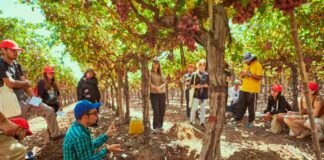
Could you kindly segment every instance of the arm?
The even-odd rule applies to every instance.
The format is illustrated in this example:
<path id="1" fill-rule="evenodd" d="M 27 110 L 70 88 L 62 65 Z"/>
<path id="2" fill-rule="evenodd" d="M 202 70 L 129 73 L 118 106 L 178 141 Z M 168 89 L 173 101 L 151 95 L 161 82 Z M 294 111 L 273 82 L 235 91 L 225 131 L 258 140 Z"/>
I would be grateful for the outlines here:
<path id="1" fill-rule="evenodd" d="M 324 106 L 324 105 L 321 104 L 323 103 L 321 100 L 320 96 L 316 96 L 318 97 L 315 97 L 315 99 L 313 103 L 314 107 L 313 114 L 314 118 L 318 118 L 322 105 L 323 106 Z"/>
<path id="2" fill-rule="evenodd" d="M 5 135 L 9 136 L 13 136 L 16 135 L 17 132 L 19 132 L 19 129 L 17 125 L 11 122 L 0 112 L 0 132 L 2 132 L 3 131 Z"/>
<path id="3" fill-rule="evenodd" d="M 93 145 L 95 148 L 96 150 L 98 148 L 106 142 L 109 138 L 106 134 L 103 134 L 101 135 L 95 139 L 93 141 Z"/>
<path id="4" fill-rule="evenodd" d="M 77 89 L 77 97 L 78 101 L 79 101 L 83 99 L 84 99 L 83 94 L 82 83 L 82 79 L 78 82 Z"/>
<path id="5" fill-rule="evenodd" d="M 31 89 L 29 84 L 28 86 L 24 87 L 24 91 L 27 92 L 25 93 L 31 97 L 35 95 L 34 94 L 32 90 L 32 87 Z M 25 76 L 21 76 L 20 79 L 24 81 L 28 81 L 27 80 Z"/>
<path id="6" fill-rule="evenodd" d="M 107 155 L 108 151 L 106 148 L 103 149 L 95 153 L 92 153 L 95 151 L 90 149 L 92 149 L 92 145 L 91 140 L 87 137 L 83 136 L 81 137 L 77 137 L 79 138 L 75 139 L 74 148 L 75 148 L 78 159 L 87 160 L 99 160 L 103 158 Z"/>
<path id="7" fill-rule="evenodd" d="M 264 113 L 270 112 L 271 110 L 271 106 L 272 108 L 271 104 L 271 100 L 270 97 L 271 99 L 270 95 L 268 98 L 267 107 L 264 111 Z"/>

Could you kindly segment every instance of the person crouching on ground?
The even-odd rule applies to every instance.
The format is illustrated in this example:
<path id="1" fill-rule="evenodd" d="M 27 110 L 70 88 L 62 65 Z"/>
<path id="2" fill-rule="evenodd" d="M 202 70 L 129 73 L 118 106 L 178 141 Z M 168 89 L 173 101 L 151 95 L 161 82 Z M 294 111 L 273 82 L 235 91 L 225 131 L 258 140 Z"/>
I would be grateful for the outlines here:
<path id="1" fill-rule="evenodd" d="M 23 140 L 24 138 L 33 134 L 30 129 L 29 126 L 28 122 L 25 119 L 21 118 L 11 118 L 10 121 L 16 124 L 20 129 L 20 131 L 13 137 L 19 141 Z"/>
<path id="2" fill-rule="evenodd" d="M 282 130 L 282 126 L 284 122 L 283 120 L 283 116 L 286 115 L 287 111 L 292 111 L 292 109 L 291 107 L 283 95 L 281 95 L 282 90 L 282 86 L 280 85 L 273 85 L 271 88 L 271 94 L 268 98 L 268 102 L 266 110 L 264 110 L 264 114 L 265 114 L 263 118 L 266 120 L 272 120 L 271 122 L 271 126 L 270 131 L 273 133 L 280 133 Z"/>
<path id="3" fill-rule="evenodd" d="M 298 139 L 302 139 L 310 135 L 311 131 L 310 121 L 309 121 L 307 111 L 306 101 L 304 96 L 302 96 L 300 100 L 299 107 L 300 112 L 288 112 L 288 116 L 284 119 L 284 121 L 288 126 L 290 129 L 289 135 L 298 138 Z M 310 98 L 311 96 L 311 103 L 313 110 L 313 115 L 314 117 L 316 130 L 319 137 L 319 140 L 324 140 L 324 134 L 323 136 L 324 126 L 324 102 L 323 98 L 319 95 L 319 88 L 317 83 L 311 81 L 311 82 L 308 83 Z"/>
<path id="4" fill-rule="evenodd" d="M 106 157 L 108 153 L 113 152 L 118 152 L 122 151 L 120 144 L 114 144 L 107 147 L 96 152 L 96 150 L 106 142 L 113 134 L 116 130 L 114 122 L 110 125 L 107 132 L 101 135 L 95 139 L 92 139 L 90 132 L 89 127 L 95 125 L 98 121 L 98 109 L 101 105 L 101 103 L 92 103 L 87 100 L 82 100 L 77 103 L 74 109 L 74 114 L 76 119 L 68 130 L 64 139 L 63 148 L 63 160 L 98 160 Z"/>

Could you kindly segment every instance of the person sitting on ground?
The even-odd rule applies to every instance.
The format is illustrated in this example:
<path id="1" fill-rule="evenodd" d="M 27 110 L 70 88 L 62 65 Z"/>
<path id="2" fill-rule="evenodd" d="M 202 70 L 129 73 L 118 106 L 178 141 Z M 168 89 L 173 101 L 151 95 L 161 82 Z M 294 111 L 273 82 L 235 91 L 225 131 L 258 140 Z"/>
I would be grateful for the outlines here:
<path id="1" fill-rule="evenodd" d="M 98 121 L 98 109 L 101 105 L 101 103 L 92 103 L 87 100 L 82 100 L 77 103 L 74 109 L 74 114 L 76 121 L 73 122 L 71 126 L 68 130 L 64 139 L 63 148 L 63 160 L 98 160 L 106 157 L 108 153 L 113 152 L 117 152 L 122 151 L 120 144 L 114 144 L 107 147 L 96 152 L 96 150 L 106 142 L 113 134 L 116 130 L 114 122 L 110 125 L 107 132 L 101 135 L 95 139 L 92 139 L 90 131 L 88 127 L 95 125 Z"/>
<path id="2" fill-rule="evenodd" d="M 55 78 L 54 72 L 54 68 L 52 67 L 45 67 L 44 70 L 43 75 L 43 79 L 39 80 L 37 84 L 37 89 L 38 97 L 39 95 L 42 99 L 43 103 L 44 103 L 53 108 L 55 113 L 62 109 L 59 102 L 60 92 L 57 84 Z"/>
<path id="3" fill-rule="evenodd" d="M 264 111 L 264 115 L 265 114 L 263 118 L 266 120 L 270 120 L 272 119 L 270 131 L 274 133 L 280 133 L 282 130 L 283 120 L 283 116 L 286 115 L 287 111 L 292 111 L 292 109 L 291 107 L 283 95 L 281 95 L 282 90 L 282 86 L 280 85 L 273 85 L 271 88 L 271 94 L 268 98 L 268 102 L 267 107 Z"/>
<path id="4" fill-rule="evenodd" d="M 4 40 L 0 42 L 0 46 L 2 53 L 2 57 L 0 57 L 0 87 L 5 85 L 12 89 L 16 95 L 20 105 L 21 109 L 21 113 L 20 117 L 26 119 L 31 115 L 34 115 L 38 117 L 41 116 L 46 120 L 49 133 L 50 140 L 56 141 L 63 138 L 65 134 L 61 134 L 59 128 L 58 123 L 56 119 L 56 115 L 53 108 L 44 103 L 41 103 L 37 106 L 31 105 L 33 104 L 27 103 L 29 99 L 34 96 L 30 83 L 27 79 L 26 75 L 21 64 L 16 61 L 20 53 L 24 50 L 18 46 L 14 41 L 10 40 Z"/>
<path id="5" fill-rule="evenodd" d="M 16 134 L 17 136 L 21 129 L 16 124 L 12 122 L 0 111 L 0 158 L 1 160 L 4 159 L 24 160 L 25 160 L 26 150 L 25 146 L 18 142 L 14 137 Z"/>
<path id="6" fill-rule="evenodd" d="M 310 132 L 311 129 L 310 122 L 308 118 L 308 114 L 305 97 L 303 95 L 300 100 L 299 106 L 300 112 L 288 112 L 288 117 L 284 118 L 284 122 L 287 124 L 290 129 L 289 135 L 297 138 L 302 139 L 310 135 L 311 131 Z M 319 95 L 319 89 L 318 85 L 314 82 L 310 81 L 308 85 L 310 92 L 309 92 L 311 99 L 311 103 L 313 110 L 313 114 L 315 121 L 317 133 L 320 140 L 324 140 L 324 134 L 323 136 L 324 126 L 324 102 L 323 98 Z"/>
<path id="7" fill-rule="evenodd" d="M 18 134 L 17 134 L 13 137 L 19 141 L 23 140 L 24 138 L 33 134 L 30 129 L 29 126 L 28 122 L 25 119 L 21 118 L 11 118 L 10 121 L 14 123 L 20 128 L 21 128 L 21 129 Z"/>
<path id="8" fill-rule="evenodd" d="M 234 116 L 236 112 L 236 108 L 239 97 L 239 91 L 240 91 L 239 87 L 240 83 L 239 80 L 235 80 L 233 83 L 234 86 L 230 88 L 229 88 L 228 92 L 230 104 L 229 105 L 227 108 L 228 113 L 229 112 L 232 112 Z"/>

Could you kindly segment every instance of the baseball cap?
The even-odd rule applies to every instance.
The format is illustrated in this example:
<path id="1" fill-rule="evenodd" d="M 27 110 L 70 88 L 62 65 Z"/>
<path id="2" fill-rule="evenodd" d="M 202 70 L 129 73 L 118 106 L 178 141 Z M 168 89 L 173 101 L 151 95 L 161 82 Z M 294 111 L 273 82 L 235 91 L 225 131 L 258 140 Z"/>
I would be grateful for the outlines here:
<path id="1" fill-rule="evenodd" d="M 44 68 L 44 72 L 48 74 L 50 73 L 54 73 L 54 69 L 55 68 L 51 67 L 48 66 Z"/>
<path id="2" fill-rule="evenodd" d="M 282 90 L 282 86 L 280 85 L 273 85 L 271 88 L 271 90 L 279 92 L 283 91 Z"/>
<path id="3" fill-rule="evenodd" d="M 317 83 L 312 81 L 309 81 L 308 85 L 310 90 L 313 90 L 318 91 L 319 87 Z"/>
<path id="4" fill-rule="evenodd" d="M 26 130 L 26 134 L 28 135 L 32 135 L 33 134 L 30 129 L 29 126 L 28 122 L 24 119 L 22 118 L 13 118 L 9 120 L 14 123 L 20 127 L 21 128 Z"/>
<path id="5" fill-rule="evenodd" d="M 10 40 L 3 40 L 2 42 L 1 40 L 0 48 L 9 48 L 10 49 L 24 51 L 22 50 L 24 49 L 20 48 L 19 47 L 14 41 Z"/>
<path id="6" fill-rule="evenodd" d="M 80 118 L 86 113 L 92 109 L 98 109 L 102 104 L 100 102 L 96 103 L 91 103 L 90 101 L 86 100 L 82 100 L 78 102 L 77 103 L 74 109 L 74 115 L 76 119 Z"/>

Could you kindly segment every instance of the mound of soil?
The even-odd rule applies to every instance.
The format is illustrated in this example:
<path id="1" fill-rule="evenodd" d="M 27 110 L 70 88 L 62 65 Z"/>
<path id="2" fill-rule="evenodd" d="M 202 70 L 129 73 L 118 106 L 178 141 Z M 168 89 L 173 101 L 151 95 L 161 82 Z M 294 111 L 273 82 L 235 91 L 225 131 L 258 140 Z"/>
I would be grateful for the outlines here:
<path id="1" fill-rule="evenodd" d="M 239 151 L 236 152 L 231 156 L 227 159 L 229 160 L 263 160 L 282 160 L 282 158 L 275 152 L 269 151 L 265 152 L 260 150 L 250 149 L 246 149 Z"/>

